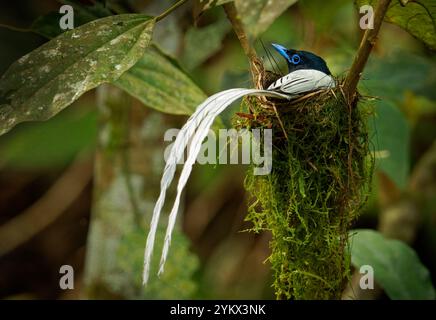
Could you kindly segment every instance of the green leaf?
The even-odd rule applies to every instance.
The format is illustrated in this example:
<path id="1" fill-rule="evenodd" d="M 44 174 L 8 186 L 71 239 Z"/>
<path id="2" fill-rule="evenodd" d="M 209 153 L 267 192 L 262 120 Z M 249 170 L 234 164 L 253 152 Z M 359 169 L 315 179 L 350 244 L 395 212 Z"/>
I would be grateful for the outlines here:
<path id="1" fill-rule="evenodd" d="M 151 49 L 146 51 L 144 55 L 138 62 L 138 63 L 121 76 L 115 85 L 124 90 L 139 100 L 147 106 L 162 112 L 177 114 L 190 115 L 201 102 L 207 98 L 203 92 L 186 74 L 179 65 L 176 60 L 164 53 L 156 47 L 152 47 Z M 81 21 L 91 21 L 99 15 L 110 14 L 110 12 L 104 11 L 99 6 L 91 8 L 75 4 L 75 17 L 79 16 Z M 220 26 L 219 32 L 225 32 L 221 29 L 230 28 L 226 22 L 226 27 Z M 51 26 L 48 25 L 40 27 L 50 30 Z M 47 23 L 50 23 L 50 19 L 41 19 Z M 206 39 L 196 39 L 202 43 Z M 60 28 L 57 32 L 61 33 Z"/>
<path id="2" fill-rule="evenodd" d="M 297 0 L 255 0 L 251 1 L 241 0 L 235 0 L 235 6 L 245 26 L 246 30 L 251 36 L 256 37 L 266 30 L 274 21 L 279 16 L 290 6 L 297 2 Z"/>
<path id="3" fill-rule="evenodd" d="M 182 63 L 189 71 L 200 65 L 221 48 L 222 40 L 231 28 L 230 24 L 224 19 L 221 19 L 216 22 L 203 28 L 197 28 L 193 27 L 188 30 L 185 36 L 185 49 L 181 61 Z M 201 50 L 199 50 L 198 44 L 201 43 Z"/>
<path id="4" fill-rule="evenodd" d="M 407 3 L 398 1 L 392 1 L 387 12 L 384 20 L 397 25 L 409 32 L 414 37 L 422 41 L 430 48 L 434 50 L 436 49 L 436 2 L 433 0 L 422 0 L 418 1 L 407 1 Z M 376 5 L 376 0 L 355 0 L 356 5 L 359 7 L 366 4 L 374 6 Z"/>
<path id="5" fill-rule="evenodd" d="M 162 112 L 173 114 L 189 115 L 192 114 L 196 107 L 207 98 L 203 91 L 197 87 L 194 83 L 180 68 L 176 63 L 166 56 L 155 47 L 150 47 L 136 65 L 127 72 L 120 78 L 114 84 L 138 99 L 147 106 Z"/>
<path id="6" fill-rule="evenodd" d="M 410 141 L 410 128 L 402 112 L 394 105 L 385 100 L 377 102 L 375 108 L 375 120 L 369 122 L 371 135 L 376 154 L 376 167 L 387 174 L 396 184 L 400 189 L 405 189 L 408 182 L 410 163 L 409 155 Z"/>
<path id="7" fill-rule="evenodd" d="M 435 290 L 432 285 L 429 272 L 426 268 L 420 261 L 414 250 L 401 241 L 388 239 L 384 238 L 380 233 L 372 230 L 361 229 L 350 231 L 351 258 L 354 266 L 359 267 L 363 265 L 370 265 L 374 270 L 374 275 L 375 279 L 384 289 L 388 296 L 392 299 L 435 299 Z"/>
<path id="8" fill-rule="evenodd" d="M 127 70 L 131 68 L 141 57 L 149 44 L 155 21 L 152 17 L 139 14 L 125 14 L 112 16 L 93 21 L 78 28 L 64 33 L 23 57 L 12 65 L 0 80 L 0 135 L 5 133 L 18 123 L 25 121 L 38 120 L 45 120 L 51 117 L 80 97 L 83 93 L 94 88 L 103 83 L 115 81 Z"/>
<path id="9" fill-rule="evenodd" d="M 436 99 L 436 93 L 434 89 L 436 82 L 436 64 L 434 59 L 402 50 L 397 50 L 391 54 L 381 57 L 372 55 L 366 68 L 365 68 L 363 80 L 359 85 L 359 91 L 367 95 L 381 97 L 391 101 L 400 102 L 404 99 L 404 91 L 412 91 L 417 94 L 425 96 L 431 99 Z M 395 74 L 395 77 L 391 77 L 386 82 L 386 75 Z"/>

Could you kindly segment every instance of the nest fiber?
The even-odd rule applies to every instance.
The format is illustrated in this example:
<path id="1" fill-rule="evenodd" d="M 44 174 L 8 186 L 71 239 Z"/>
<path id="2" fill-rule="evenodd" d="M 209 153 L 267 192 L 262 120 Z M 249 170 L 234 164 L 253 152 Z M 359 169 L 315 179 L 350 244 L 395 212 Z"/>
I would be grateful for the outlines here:
<path id="1" fill-rule="evenodd" d="M 293 102 L 273 101 L 255 97 L 249 97 L 244 100 L 243 107 L 251 116 L 235 118 L 234 125 L 239 128 L 273 128 L 273 153 L 272 172 L 267 176 L 253 176 L 250 169 L 244 185 L 252 196 L 249 207 L 247 218 L 253 224 L 252 231 L 257 232 L 267 230 L 272 233 L 270 261 L 274 275 L 274 288 L 278 299 L 339 299 L 350 273 L 350 255 L 346 249 L 348 230 L 366 199 L 372 166 L 368 144 L 365 116 L 358 106 L 357 100 L 351 105 L 347 104 L 338 85 L 336 89 L 326 90 L 309 94 Z"/>

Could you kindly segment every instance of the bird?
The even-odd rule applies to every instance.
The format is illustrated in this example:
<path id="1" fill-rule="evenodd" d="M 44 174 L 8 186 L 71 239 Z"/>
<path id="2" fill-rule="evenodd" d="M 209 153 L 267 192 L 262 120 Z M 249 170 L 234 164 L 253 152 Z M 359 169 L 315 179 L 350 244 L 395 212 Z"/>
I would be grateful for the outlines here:
<path id="1" fill-rule="evenodd" d="M 288 68 L 288 73 L 271 84 L 267 89 L 268 90 L 283 93 L 294 97 L 304 93 L 321 89 L 335 88 L 336 84 L 326 63 L 322 58 L 311 52 L 300 50 L 288 49 L 281 45 L 273 43 L 272 45 L 275 50 L 286 60 Z"/>
<path id="2" fill-rule="evenodd" d="M 187 158 L 183 166 L 177 185 L 177 193 L 169 217 L 163 246 L 158 275 L 163 273 L 179 208 L 181 196 L 190 175 L 192 168 L 200 150 L 201 144 L 207 135 L 216 117 L 236 101 L 246 96 L 261 96 L 281 99 L 289 101 L 304 93 L 320 89 L 327 89 L 335 87 L 335 82 L 324 60 L 311 52 L 289 49 L 277 44 L 271 44 L 287 61 L 289 73 L 275 81 L 266 89 L 258 89 L 236 88 L 224 90 L 209 97 L 199 105 L 179 132 L 167 159 L 161 181 L 160 188 L 160 193 L 154 207 L 144 254 L 143 284 L 146 285 L 148 281 L 157 229 L 160 217 L 165 201 L 167 191 L 174 178 L 177 164 L 187 151 Z"/>

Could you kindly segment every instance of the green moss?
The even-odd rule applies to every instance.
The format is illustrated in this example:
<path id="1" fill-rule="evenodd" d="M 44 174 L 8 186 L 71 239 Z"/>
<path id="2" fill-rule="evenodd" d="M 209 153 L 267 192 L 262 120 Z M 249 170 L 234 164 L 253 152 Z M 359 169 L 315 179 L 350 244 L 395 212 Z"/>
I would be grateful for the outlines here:
<path id="1" fill-rule="evenodd" d="M 350 274 L 350 256 L 345 250 L 349 227 L 366 199 L 373 161 L 370 162 L 367 132 L 363 115 L 357 106 L 348 107 L 338 89 L 322 92 L 304 99 L 297 103 L 276 104 L 256 98 L 249 98 L 244 101 L 255 118 L 242 118 L 237 121 L 236 126 L 250 128 L 269 127 L 273 128 L 273 164 L 271 174 L 263 176 L 254 176 L 250 167 L 245 182 L 245 186 L 252 196 L 247 217 L 253 224 L 253 232 L 268 230 L 272 233 L 270 262 L 274 275 L 274 287 L 278 299 L 339 299 L 343 288 Z"/>

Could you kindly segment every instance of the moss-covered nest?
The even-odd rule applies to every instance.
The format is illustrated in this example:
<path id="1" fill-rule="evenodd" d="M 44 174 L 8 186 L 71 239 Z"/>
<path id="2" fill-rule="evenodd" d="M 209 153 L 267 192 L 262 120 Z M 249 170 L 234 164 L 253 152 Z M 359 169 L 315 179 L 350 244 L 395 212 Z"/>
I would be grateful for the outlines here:
<path id="1" fill-rule="evenodd" d="M 273 155 L 272 170 L 269 175 L 255 176 L 252 169 L 248 170 L 245 186 L 252 196 L 247 217 L 253 224 L 253 232 L 268 230 L 272 233 L 270 262 L 274 273 L 274 288 L 278 299 L 339 299 L 350 273 L 350 257 L 346 249 L 348 229 L 365 201 L 367 195 L 372 166 L 369 150 L 365 116 L 357 106 L 358 100 L 348 106 L 341 91 L 341 80 L 335 89 L 311 93 L 292 102 L 286 102 L 256 97 L 247 97 L 242 104 L 244 114 L 239 113 L 234 120 L 235 127 L 251 129 L 256 128 L 273 128 Z M 264 87 L 275 78 L 266 76 Z"/>

